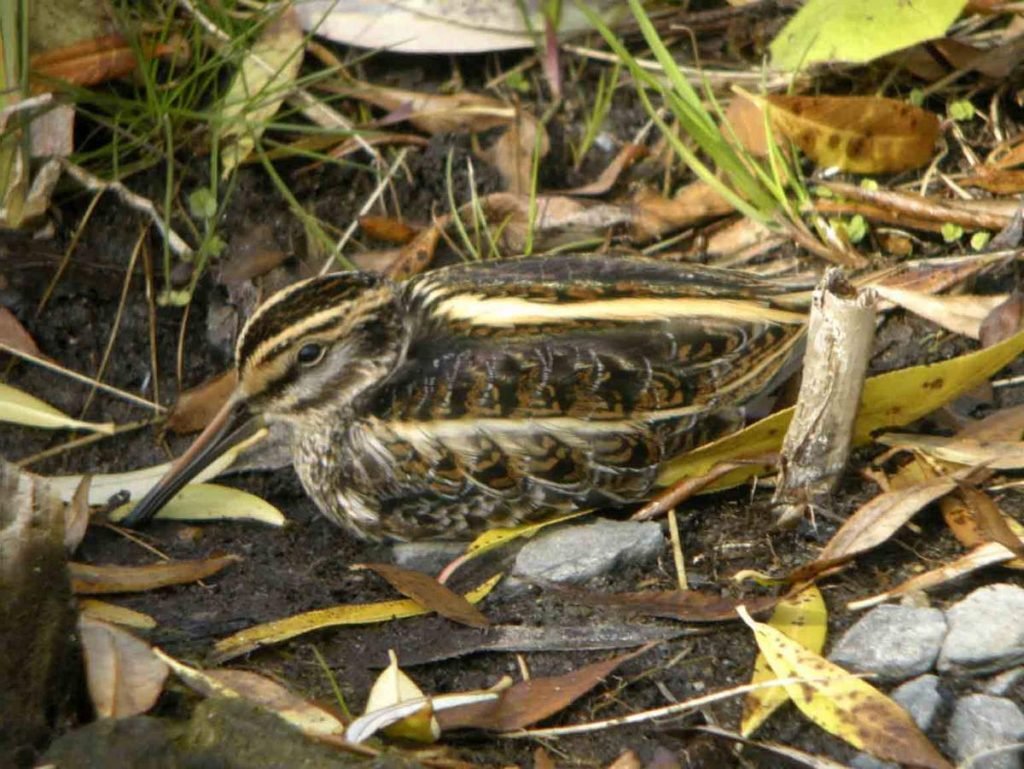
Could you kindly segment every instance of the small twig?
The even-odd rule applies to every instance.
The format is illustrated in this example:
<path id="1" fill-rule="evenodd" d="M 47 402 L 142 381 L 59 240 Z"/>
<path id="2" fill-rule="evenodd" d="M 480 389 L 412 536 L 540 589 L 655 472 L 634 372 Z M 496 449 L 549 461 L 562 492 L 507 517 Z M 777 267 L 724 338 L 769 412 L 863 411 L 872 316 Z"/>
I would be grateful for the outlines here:
<path id="1" fill-rule="evenodd" d="M 781 462 L 782 476 L 773 499 L 778 509 L 780 526 L 802 518 L 807 507 L 815 508 L 826 502 L 844 470 L 852 443 L 853 429 L 874 337 L 875 309 L 874 291 L 859 290 L 847 283 L 840 270 L 829 271 L 814 294 L 808 329 L 808 347 L 804 359 L 803 376 L 795 413 L 784 439 Z"/>
<path id="2" fill-rule="evenodd" d="M 685 562 L 683 554 L 681 540 L 675 507 L 668 511 L 668 518 L 674 563 L 676 571 L 678 585 L 680 590 L 685 591 L 689 589 L 687 580 Z"/>
<path id="3" fill-rule="evenodd" d="M 109 433 L 94 432 L 65 442 L 29 456 L 14 463 L 19 467 L 23 469 L 33 464 L 53 456 L 59 455 L 65 452 L 79 448 L 107 438 L 153 425 L 155 421 L 153 418 L 134 422 L 116 425 L 113 431 Z"/>
<path id="4" fill-rule="evenodd" d="M 85 188 L 94 191 L 108 191 L 114 193 L 123 204 L 146 215 L 166 241 L 171 251 L 177 256 L 187 261 L 193 257 L 193 250 L 162 218 L 151 201 L 131 191 L 119 181 L 105 181 L 69 161 L 60 159 L 63 170 Z"/>
<path id="5" fill-rule="evenodd" d="M 27 353 L 0 342 L 0 351 L 13 355 L 71 379 L 91 385 L 108 393 L 160 413 L 167 411 L 161 405 L 118 388 L 98 381 L 88 376 L 63 367 L 47 359 Z"/>
<path id="6" fill-rule="evenodd" d="M 325 261 L 320 271 L 321 276 L 330 271 L 335 261 L 339 257 L 359 225 L 359 218 L 366 215 L 384 192 L 394 175 L 404 162 L 408 149 L 402 148 L 374 190 L 360 209 L 357 215 L 344 232 L 330 255 Z"/>

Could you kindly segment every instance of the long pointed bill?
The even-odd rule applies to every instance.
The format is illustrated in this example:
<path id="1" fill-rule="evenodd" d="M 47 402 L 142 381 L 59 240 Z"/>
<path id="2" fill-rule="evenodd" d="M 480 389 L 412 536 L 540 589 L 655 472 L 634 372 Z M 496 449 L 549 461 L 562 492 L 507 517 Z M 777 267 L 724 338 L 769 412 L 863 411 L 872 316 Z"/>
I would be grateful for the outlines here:
<path id="1" fill-rule="evenodd" d="M 124 526 L 136 528 L 150 521 L 169 500 L 208 465 L 222 453 L 248 436 L 258 425 L 259 420 L 250 414 L 244 401 L 233 394 L 186 451 L 174 462 L 169 470 L 121 522 Z"/>

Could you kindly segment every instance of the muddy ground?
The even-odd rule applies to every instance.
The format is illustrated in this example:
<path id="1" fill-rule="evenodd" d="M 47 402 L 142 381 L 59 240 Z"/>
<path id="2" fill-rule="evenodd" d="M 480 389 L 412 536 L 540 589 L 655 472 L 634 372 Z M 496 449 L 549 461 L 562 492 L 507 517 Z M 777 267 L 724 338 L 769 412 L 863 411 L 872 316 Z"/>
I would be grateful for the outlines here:
<path id="1" fill-rule="evenodd" d="M 193 558 L 228 552 L 244 560 L 205 583 L 116 598 L 116 602 L 152 615 L 160 625 L 147 638 L 182 659 L 201 663 L 215 640 L 250 625 L 316 608 L 395 597 L 379 578 L 348 565 L 387 557 L 386 549 L 356 541 L 318 515 L 290 470 L 230 477 L 227 482 L 265 496 L 288 515 L 289 525 L 278 529 L 243 523 L 186 524 L 157 522 L 140 536 L 173 558 Z M 75 371 L 95 373 L 114 327 L 128 258 L 143 222 L 109 195 L 100 203 L 59 280 L 60 258 L 87 202 L 83 195 L 68 189 L 57 202 L 57 237 L 45 242 L 8 234 L 0 242 L 0 301 L 14 310 L 46 354 Z M 622 666 L 608 682 L 544 725 L 569 724 L 642 710 L 747 681 L 756 652 L 750 631 L 737 623 L 700 628 L 701 633 L 668 642 Z M 838 525 L 828 516 L 789 532 L 773 531 L 767 492 L 745 488 L 688 502 L 679 515 L 693 586 L 725 589 L 727 576 L 743 568 L 780 572 L 811 560 Z M 332 688 L 313 652 L 322 653 L 352 710 L 360 711 L 370 684 L 388 649 L 418 648 L 451 629 L 446 620 L 429 616 L 370 627 L 323 630 L 250 655 L 234 664 L 278 677 L 306 696 L 332 702 Z M 729 747 L 686 732 L 684 726 L 705 721 L 735 728 L 742 705 L 732 700 L 678 721 L 620 728 L 546 744 L 560 765 L 603 766 L 628 747 L 648 762 L 660 745 L 673 751 L 687 767 L 776 766 L 775 759 L 734 758 Z M 830 609 L 829 638 L 835 638 L 856 618 L 843 608 L 848 600 L 877 592 L 962 552 L 932 509 L 918 518 L 919 531 L 907 530 L 822 586 Z M 211 271 L 201 280 L 187 317 L 181 382 L 174 375 L 183 310 L 158 308 L 156 326 L 161 401 L 171 403 L 176 393 L 222 371 L 230 363 L 224 349 L 208 343 L 206 331 L 210 307 L 223 305 L 227 294 Z M 228 245 L 261 225 L 277 245 L 296 255 L 285 266 L 297 273 L 308 266 L 303 232 L 258 169 L 243 168 L 222 227 Z M 157 428 L 146 428 L 100 441 L 30 466 L 36 473 L 116 472 L 164 461 L 188 442 L 184 438 L 161 441 Z M 151 396 L 149 316 L 141 264 L 133 274 L 104 381 L 132 392 Z M 305 205 L 344 228 L 376 182 L 359 167 L 329 167 L 307 172 L 285 165 L 281 170 Z M 601 622 L 651 623 L 535 588 L 518 597 L 495 595 L 483 607 L 493 623 L 531 625 Z M 404 217 L 425 222 L 444 198 L 443 164 L 450 146 L 465 156 L 465 137 L 440 137 L 425 151 L 414 151 L 395 185 Z M 876 370 L 941 359 L 966 348 L 960 341 L 924 323 L 894 316 L 879 334 Z M 444 692 L 489 686 L 504 674 L 519 675 L 515 655 L 486 653 L 413 668 L 410 672 L 426 692 Z M 80 415 L 89 388 L 33 366 L 5 361 L 6 381 L 36 394 L 71 414 Z M 761 731 L 761 737 L 846 761 L 854 751 L 786 708 Z M 530 765 L 535 743 L 469 735 L 444 738 L 454 755 L 483 765 Z M 147 563 L 154 557 L 131 540 L 104 526 L 92 526 L 75 558 L 93 563 Z M 676 583 L 668 549 L 655 567 L 631 568 L 587 586 L 599 590 L 669 589 Z M 3 426 L 0 430 L 0 456 L 17 461 L 65 441 L 68 436 Z M 526 655 L 534 676 L 559 674 L 608 656 L 609 652 L 551 652 Z M 837 496 L 834 513 L 842 517 L 878 490 L 856 472 L 875 452 L 859 453 Z M 126 423 L 148 417 L 145 410 L 98 392 L 84 417 Z M 940 607 L 996 579 L 1024 584 L 1018 572 L 990 570 L 929 596 Z M 186 713 L 192 696 L 175 687 L 163 696 L 155 712 L 172 715 Z M 974 415 L 1019 401 L 1021 388 L 1005 388 L 975 405 Z M 133 180 L 133 186 L 159 199 L 159 174 Z M 1004 498 L 1004 509 L 1020 518 L 1024 499 L 1014 490 Z M 622 104 L 622 130 L 640 120 L 635 104 Z M 183 160 L 194 184 L 202 181 L 204 162 Z M 484 169 L 476 174 L 481 192 L 497 185 Z M 553 186 L 575 183 L 571 175 L 555 170 Z M 36 309 L 52 281 L 56 283 L 42 313 Z M 154 261 L 159 262 L 160 241 L 149 241 Z M 60 731 L 74 726 L 73 717 L 57 725 Z M 1024 373 L 1020 361 L 1008 373 Z"/>

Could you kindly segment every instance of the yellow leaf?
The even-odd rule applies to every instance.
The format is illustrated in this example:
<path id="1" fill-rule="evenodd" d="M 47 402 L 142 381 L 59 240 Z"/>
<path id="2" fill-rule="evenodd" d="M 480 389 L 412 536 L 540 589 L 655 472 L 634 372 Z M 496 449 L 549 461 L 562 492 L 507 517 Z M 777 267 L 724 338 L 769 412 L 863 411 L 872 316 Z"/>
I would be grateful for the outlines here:
<path id="1" fill-rule="evenodd" d="M 114 423 L 96 423 L 80 421 L 69 416 L 41 400 L 12 386 L 0 383 L 0 421 L 8 422 L 25 426 L 47 429 L 79 429 L 108 434 L 113 434 L 115 427 Z"/>
<path id="2" fill-rule="evenodd" d="M 148 630 L 157 627 L 157 622 L 150 615 L 117 605 L 96 599 L 88 598 L 80 598 L 78 604 L 80 614 L 93 619 L 116 625 Z"/>
<path id="3" fill-rule="evenodd" d="M 762 98 L 770 105 L 769 113 L 773 128 L 780 134 L 791 140 L 819 167 L 836 167 L 845 171 L 870 174 L 896 172 L 924 166 L 931 160 L 939 131 L 939 120 L 934 114 L 903 101 L 871 96 L 803 96 L 769 95 Z"/>
<path id="4" fill-rule="evenodd" d="M 135 470 L 118 473 L 92 475 L 89 488 L 88 501 L 90 505 L 105 505 L 113 495 L 123 492 L 129 493 L 132 499 L 141 499 L 171 468 L 171 462 Z M 218 457 L 199 473 L 191 483 L 196 484 L 218 475 L 232 465 L 238 455 L 265 437 L 269 431 L 264 428 L 259 430 L 249 438 L 232 447 Z M 82 480 L 83 475 L 45 476 L 47 483 L 63 502 L 70 502 Z"/>
<path id="5" fill-rule="evenodd" d="M 920 730 L 906 711 L 868 683 L 791 640 L 780 631 L 766 624 L 754 621 L 741 606 L 739 612 L 744 622 L 753 630 L 758 646 L 778 678 L 798 680 L 785 684 L 786 692 L 805 716 L 828 732 L 881 759 L 932 769 L 951 769 L 951 765 L 943 758 Z"/>
<path id="6" fill-rule="evenodd" d="M 236 633 L 217 642 L 215 646 L 215 656 L 222 661 L 260 647 L 277 643 L 305 633 L 329 627 L 345 625 L 372 624 L 422 615 L 432 611 L 410 599 L 364 604 L 341 605 L 307 612 L 283 619 L 261 624 Z M 464 596 L 469 602 L 475 604 L 483 600 L 497 584 L 503 575 L 497 574 Z"/>
<path id="7" fill-rule="evenodd" d="M 796 643 L 817 654 L 824 648 L 827 632 L 827 609 L 820 591 L 814 584 L 810 584 L 796 595 L 782 599 L 776 606 L 768 624 Z M 744 736 L 749 736 L 766 721 L 774 711 L 790 698 L 783 686 L 753 690 L 747 695 L 739 732 Z M 758 684 L 777 679 L 763 653 L 758 653 L 750 683 Z"/>
<path id="8" fill-rule="evenodd" d="M 261 498 L 238 489 L 213 484 L 193 483 L 184 487 L 157 513 L 157 517 L 164 520 L 175 520 L 198 521 L 221 519 L 251 520 L 281 527 L 285 521 L 284 515 L 273 505 Z M 125 503 L 110 513 L 110 521 L 117 522 L 124 518 L 134 507 L 136 503 Z"/>
<path id="9" fill-rule="evenodd" d="M 516 539 L 531 537 L 545 527 L 572 519 L 592 512 L 591 509 L 557 516 L 538 522 L 512 527 L 491 529 L 482 533 L 467 546 L 466 556 L 475 557 L 481 555 Z"/>
<path id="10" fill-rule="evenodd" d="M 918 419 L 980 385 L 1024 351 L 1024 331 L 994 346 L 944 361 L 885 373 L 866 380 L 854 429 L 854 443 L 858 445 L 869 442 L 873 433 L 883 428 L 905 425 Z M 738 432 L 673 459 L 662 468 L 657 483 L 661 486 L 670 486 L 682 479 L 703 476 L 720 463 L 755 457 L 778 451 L 794 410 L 790 408 L 776 413 Z M 764 465 L 751 464 L 726 475 L 702 491 L 711 491 L 734 486 L 770 469 Z"/>

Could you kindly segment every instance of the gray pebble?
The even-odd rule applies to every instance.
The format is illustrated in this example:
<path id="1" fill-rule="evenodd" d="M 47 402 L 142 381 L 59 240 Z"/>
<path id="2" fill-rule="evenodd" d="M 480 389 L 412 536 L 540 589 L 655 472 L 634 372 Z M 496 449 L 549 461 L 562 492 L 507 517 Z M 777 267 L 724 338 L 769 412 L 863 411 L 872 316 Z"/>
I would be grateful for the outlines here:
<path id="1" fill-rule="evenodd" d="M 986 751 L 1024 741 L 1024 713 L 1009 699 L 981 694 L 974 694 L 962 698 L 958 701 L 950 723 L 948 736 L 951 749 L 959 762 L 965 762 Z M 971 769 L 1021 769 L 1024 765 L 1024 747 L 1018 745 L 1017 750 L 1010 750 L 975 759 L 970 763 Z"/>
<path id="2" fill-rule="evenodd" d="M 1006 669 L 1024 661 L 1024 589 L 1008 584 L 997 584 L 978 588 L 947 611 L 949 630 L 938 663 L 939 671 L 958 671 L 976 673 L 994 672 Z"/>
<path id="3" fill-rule="evenodd" d="M 876 674 L 882 682 L 900 681 L 927 671 L 931 668 L 940 650 L 947 629 L 944 615 L 939 609 L 910 607 L 897 605 L 883 605 L 874 609 L 863 617 L 844 634 L 829 656 L 832 661 L 854 672 Z"/>
<path id="4" fill-rule="evenodd" d="M 395 543 L 392 547 L 392 556 L 395 564 L 404 568 L 436 576 L 445 566 L 464 552 L 466 548 L 466 543 L 458 542 L 431 541 Z"/>
<path id="5" fill-rule="evenodd" d="M 658 556 L 665 543 L 659 524 L 651 522 L 621 522 L 606 520 L 598 520 L 592 523 L 565 527 L 542 533 L 525 545 L 517 556 L 513 574 L 526 579 L 574 584 L 605 574 L 620 565 L 646 562 Z"/>

